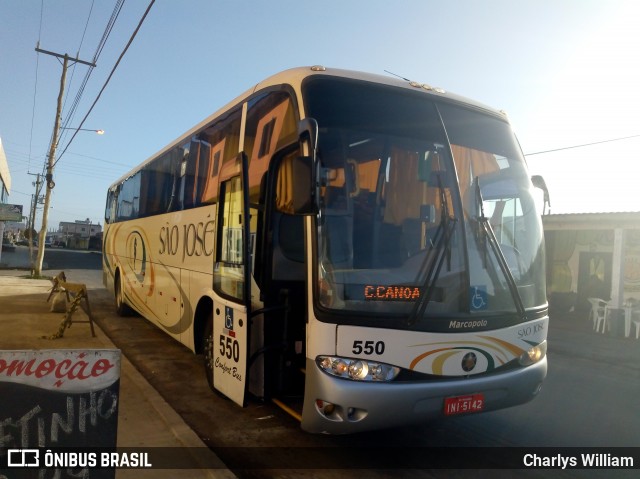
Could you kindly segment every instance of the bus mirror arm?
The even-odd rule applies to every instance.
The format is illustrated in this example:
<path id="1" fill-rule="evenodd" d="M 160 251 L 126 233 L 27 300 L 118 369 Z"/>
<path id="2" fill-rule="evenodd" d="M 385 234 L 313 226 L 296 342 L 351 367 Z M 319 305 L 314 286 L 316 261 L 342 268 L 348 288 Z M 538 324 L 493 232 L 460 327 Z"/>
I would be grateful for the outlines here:
<path id="1" fill-rule="evenodd" d="M 300 156 L 293 159 L 292 166 L 292 193 L 293 213 L 300 215 L 311 215 L 317 213 L 318 172 L 318 168 L 316 156 L 316 151 L 318 139 L 318 126 L 316 120 L 312 118 L 307 118 L 299 121 L 298 126 L 298 133 L 301 150 L 307 156 Z M 307 146 L 306 153 L 303 147 Z"/>
<path id="2" fill-rule="evenodd" d="M 547 210 L 548 206 L 550 214 L 550 196 L 548 188 L 544 179 L 541 175 L 534 175 L 530 178 L 534 187 L 543 190 L 543 210 L 542 214 L 544 215 Z"/>
<path id="3" fill-rule="evenodd" d="M 306 118 L 298 121 L 298 136 L 301 142 L 307 141 L 309 149 L 308 154 L 315 158 L 315 154 L 317 146 L 318 140 L 318 125 L 316 120 L 312 118 Z"/>

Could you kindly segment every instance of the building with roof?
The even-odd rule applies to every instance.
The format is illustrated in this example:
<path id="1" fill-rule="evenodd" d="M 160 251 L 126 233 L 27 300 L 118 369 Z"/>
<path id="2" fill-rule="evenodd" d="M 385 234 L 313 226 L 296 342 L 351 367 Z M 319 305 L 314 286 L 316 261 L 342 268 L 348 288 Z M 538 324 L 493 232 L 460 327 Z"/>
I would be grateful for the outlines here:
<path id="1" fill-rule="evenodd" d="M 99 249 L 101 245 L 102 226 L 98 223 L 92 223 L 88 217 L 86 220 L 77 220 L 74 222 L 60 222 L 58 230 L 54 235 L 58 242 L 69 248 L 80 249 Z"/>
<path id="2" fill-rule="evenodd" d="M 0 137 L 0 203 L 6 203 L 10 192 L 11 184 L 11 178 L 7 161 L 6 157 L 2 143 L 2 139 Z"/>
<path id="3" fill-rule="evenodd" d="M 11 205 L 7 204 L 8 199 L 11 187 L 11 178 L 8 165 L 1 138 L 0 139 L 0 243 L 4 244 L 4 239 L 5 221 L 7 221 L 15 219 L 17 212 L 16 205 Z M 0 257 L 1 259 L 2 252 L 3 247 L 0 247 Z M 8 243 L 6 247 L 11 247 Z M 19 211 L 20 217 L 21 220 L 21 210 L 20 213 Z"/>
<path id="4" fill-rule="evenodd" d="M 640 301 L 640 212 L 613 212 L 609 213 L 557 214 L 543 216 L 547 255 L 547 287 L 550 306 L 559 310 L 567 310 L 572 307 L 586 314 L 591 306 L 587 298 L 599 298 L 606 301 L 609 309 L 615 313 L 624 311 L 625 306 L 636 301 Z"/>

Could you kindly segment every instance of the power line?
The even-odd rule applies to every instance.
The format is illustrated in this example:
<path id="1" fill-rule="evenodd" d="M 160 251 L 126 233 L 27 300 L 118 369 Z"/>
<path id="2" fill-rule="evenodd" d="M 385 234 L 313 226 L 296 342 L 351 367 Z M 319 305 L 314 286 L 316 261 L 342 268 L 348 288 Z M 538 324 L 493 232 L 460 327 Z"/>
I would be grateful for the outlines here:
<path id="1" fill-rule="evenodd" d="M 16 189 L 12 189 L 11 194 L 21 194 L 26 196 L 30 196 L 34 193 L 27 193 L 15 190 Z"/>
<path id="2" fill-rule="evenodd" d="M 77 54 L 76 56 L 79 57 L 80 51 L 81 50 L 88 27 L 92 13 L 95 1 L 96 0 L 92 0 L 91 6 L 89 12 L 83 33 L 81 38 L 80 43 Z"/>
<path id="3" fill-rule="evenodd" d="M 92 0 L 88 15 L 82 35 L 80 41 L 76 56 L 78 59 L 80 56 L 80 52 L 82 48 L 84 40 L 89 24 L 94 6 L 95 0 Z M 77 64 L 74 63 L 69 84 L 69 88 L 70 90 L 75 76 L 75 72 Z M 67 126 L 67 124 L 72 118 L 75 108 L 72 108 L 69 117 L 64 122 L 63 126 Z M 66 106 L 69 96 L 67 96 L 64 101 L 63 110 L 64 112 L 66 110 Z M 88 72 L 90 72 L 94 69 L 89 69 Z M 95 58 L 93 63 L 96 63 Z"/>
<path id="4" fill-rule="evenodd" d="M 92 156 L 91 156 L 70 151 L 66 155 L 72 155 L 76 157 L 85 158 L 98 162 L 104 163 L 108 165 L 113 165 L 112 170 L 121 170 L 124 166 L 127 170 L 132 168 L 131 163 L 125 163 L 106 160 Z M 27 153 L 24 153 L 20 151 L 7 148 L 5 151 L 11 154 L 10 164 L 14 162 L 28 164 L 30 159 Z M 46 159 L 46 155 L 42 154 L 36 158 L 39 159 Z M 91 165 L 86 167 L 95 168 L 100 168 L 100 166 Z M 84 166 L 83 162 L 80 166 Z"/>
<path id="5" fill-rule="evenodd" d="M 118 0 L 115 6 L 104 32 L 102 37 L 96 50 L 94 61 L 99 57 L 109 37 L 122 8 L 125 0 Z"/>
<path id="6" fill-rule="evenodd" d="M 39 55 L 36 55 L 36 70 L 35 75 L 34 90 L 32 110 L 31 126 L 30 130 L 29 153 L 29 161 L 31 158 L 32 152 L 33 136 L 34 126 L 36 107 L 37 87 L 38 81 L 39 59 Z"/>
<path id="7" fill-rule="evenodd" d="M 30 131 L 29 154 L 29 161 L 30 161 L 32 153 L 33 134 L 36 106 L 37 88 L 38 80 L 39 60 L 39 56 L 37 53 L 36 58 L 36 67 L 34 87 L 34 91 L 32 111 L 31 127 Z M 41 0 L 40 17 L 38 36 L 38 46 L 39 46 L 41 38 L 43 18 L 44 0 Z M 30 169 L 30 163 L 29 166 Z"/>
<path id="8" fill-rule="evenodd" d="M 96 157 L 83 154 L 71 152 L 68 153 L 68 154 L 93 160 L 114 165 L 126 167 L 127 169 L 131 169 L 132 167 L 131 163 L 124 163 L 101 159 Z"/>
<path id="9" fill-rule="evenodd" d="M 530 156 L 542 154 L 559 151 L 576 148 L 584 147 L 589 146 L 611 142 L 624 140 L 634 138 L 640 137 L 640 133 L 636 135 L 606 140 L 584 144 L 565 147 L 537 152 L 525 154 L 524 156 Z"/>
<path id="10" fill-rule="evenodd" d="M 76 136 L 91 112 L 97 103 L 120 63 L 136 36 L 147 16 L 156 0 L 151 0 L 140 21 L 130 38 L 111 71 L 108 77 L 88 111 L 84 117 L 73 135 L 53 165 L 54 166 L 58 163 Z"/>
<path id="11" fill-rule="evenodd" d="M 97 61 L 110 35 L 116 21 L 119 15 L 125 0 L 118 0 L 100 40 L 93 57 L 92 63 L 97 64 Z M 86 73 L 81 85 L 77 93 L 69 112 L 67 114 L 63 124 L 63 128 L 68 128 L 74 116 L 84 91 L 94 69 L 89 69 Z M 66 132 L 63 133 L 58 141 L 59 143 L 64 138 L 66 138 Z M 89 18 L 87 21 L 87 26 L 88 24 Z"/>

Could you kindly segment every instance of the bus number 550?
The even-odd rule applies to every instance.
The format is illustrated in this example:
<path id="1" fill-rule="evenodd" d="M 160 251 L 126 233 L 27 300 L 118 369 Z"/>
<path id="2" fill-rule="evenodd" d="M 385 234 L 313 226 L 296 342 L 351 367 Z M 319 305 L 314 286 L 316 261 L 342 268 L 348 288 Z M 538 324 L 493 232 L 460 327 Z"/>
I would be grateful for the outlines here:
<path id="1" fill-rule="evenodd" d="M 233 359 L 234 362 L 238 362 L 240 357 L 239 344 L 238 340 L 224 335 L 220 335 L 219 340 L 220 350 L 220 354 L 227 357 L 229 359 Z"/>
<path id="2" fill-rule="evenodd" d="M 381 355 L 385 352 L 385 343 L 382 341 L 370 341 L 355 340 L 353 344 L 352 352 L 357 355 L 361 354 L 370 355 L 374 354 Z"/>

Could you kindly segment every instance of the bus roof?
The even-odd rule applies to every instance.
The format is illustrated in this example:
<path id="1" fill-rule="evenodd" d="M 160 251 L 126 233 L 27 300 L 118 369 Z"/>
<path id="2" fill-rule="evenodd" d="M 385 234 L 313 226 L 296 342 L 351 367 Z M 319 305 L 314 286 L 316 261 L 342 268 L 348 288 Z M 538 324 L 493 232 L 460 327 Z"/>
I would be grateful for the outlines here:
<path id="1" fill-rule="evenodd" d="M 408 81 L 404 79 L 389 76 L 349 70 L 317 66 L 297 67 L 279 72 L 261 81 L 220 108 L 212 114 L 154 154 L 125 174 L 113 183 L 110 188 L 120 183 L 140 170 L 151 161 L 167 151 L 185 141 L 216 118 L 233 107 L 240 104 L 256 92 L 268 87 L 286 84 L 290 84 L 298 93 L 302 83 L 306 78 L 319 75 L 358 80 L 412 90 L 420 90 L 427 94 L 432 95 L 479 109 L 491 114 L 506 118 L 505 112 L 487 106 L 474 100 L 448 92 L 441 88 L 416 81 Z"/>

